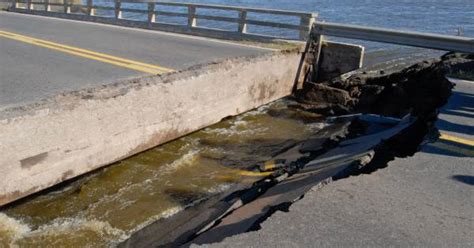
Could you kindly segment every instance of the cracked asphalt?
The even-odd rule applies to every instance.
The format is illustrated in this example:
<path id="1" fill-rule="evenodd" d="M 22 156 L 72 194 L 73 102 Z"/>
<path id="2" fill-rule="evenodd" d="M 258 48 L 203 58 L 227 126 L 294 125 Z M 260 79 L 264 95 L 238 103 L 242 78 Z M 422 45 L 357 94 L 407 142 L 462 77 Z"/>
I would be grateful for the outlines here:
<path id="1" fill-rule="evenodd" d="M 262 228 L 258 231 L 250 232 L 226 238 L 223 242 L 204 246 L 207 247 L 363 247 L 407 246 L 428 247 L 474 247 L 474 160 L 473 155 L 474 147 L 467 145 L 440 140 L 433 144 L 427 144 L 413 157 L 397 159 L 389 163 L 388 167 L 369 174 L 352 177 L 333 182 L 321 188 L 317 187 L 306 193 L 303 199 L 296 202 L 289 208 L 289 212 L 277 212 L 261 224 Z M 461 137 L 465 139 L 474 140 L 474 82 L 458 82 L 450 101 L 442 110 L 437 125 L 441 132 Z"/>

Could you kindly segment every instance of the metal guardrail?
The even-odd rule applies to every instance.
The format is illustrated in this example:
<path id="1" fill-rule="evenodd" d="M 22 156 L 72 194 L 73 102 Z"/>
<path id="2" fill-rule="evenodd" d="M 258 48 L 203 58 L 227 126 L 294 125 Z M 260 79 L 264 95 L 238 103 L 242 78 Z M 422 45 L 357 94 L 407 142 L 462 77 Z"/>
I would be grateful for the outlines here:
<path id="1" fill-rule="evenodd" d="M 426 48 L 449 51 L 457 52 L 474 53 L 474 38 L 465 37 L 423 33 L 380 28 L 367 27 L 363 26 L 331 23 L 319 22 L 315 22 L 312 31 L 313 35 L 322 35 L 331 36 L 354 39 L 387 43 Z"/>
<path id="2" fill-rule="evenodd" d="M 101 17 L 96 14 L 98 10 L 109 10 L 114 11 L 116 20 L 124 20 L 123 13 L 127 12 L 144 14 L 145 19 L 144 23 L 156 25 L 160 24 L 158 16 L 167 16 L 187 18 L 187 28 L 192 28 L 207 29 L 203 27 L 198 26 L 198 19 L 232 23 L 237 24 L 238 28 L 232 33 L 237 33 L 243 35 L 249 34 L 246 26 L 251 25 L 294 30 L 299 31 L 299 40 L 306 40 L 318 14 L 314 13 L 256 8 L 250 8 L 208 4 L 201 4 L 170 2 L 164 2 L 153 0 L 101 0 L 100 3 L 113 3 L 114 7 L 108 6 L 97 5 L 98 1 L 91 0 L 12 0 L 12 10 L 24 10 L 32 12 L 58 13 L 59 12 L 66 14 L 75 15 L 71 10 L 74 8 L 78 8 L 82 10 L 82 14 L 93 17 Z M 264 21 L 247 18 L 249 13 L 269 14 L 273 15 L 297 17 L 301 20 L 299 24 L 292 24 L 270 21 Z M 201 14 L 197 13 L 199 9 L 208 9 L 234 12 L 238 12 L 238 17 L 233 17 Z M 159 10 L 159 6 L 166 6 L 183 7 L 187 8 L 187 12 L 179 12 Z M 123 8 L 122 3 L 143 5 L 143 8 Z M 281 37 L 275 37 L 265 36 L 271 38 L 283 38 Z M 251 34 L 255 36 L 260 34 Z"/>
<path id="3" fill-rule="evenodd" d="M 455 52 L 470 53 L 474 54 L 474 38 L 470 37 L 466 37 L 445 35 L 396 30 L 390 29 L 369 27 L 363 26 L 321 22 L 314 22 L 310 37 L 307 43 L 299 65 L 295 82 L 295 89 L 300 88 L 305 82 L 318 82 L 327 79 L 320 76 L 321 65 L 327 55 L 321 56 L 324 46 L 325 36 L 332 36 L 360 40 L 386 43 L 410 46 Z M 340 60 L 345 60 L 339 55 L 335 55 Z"/>

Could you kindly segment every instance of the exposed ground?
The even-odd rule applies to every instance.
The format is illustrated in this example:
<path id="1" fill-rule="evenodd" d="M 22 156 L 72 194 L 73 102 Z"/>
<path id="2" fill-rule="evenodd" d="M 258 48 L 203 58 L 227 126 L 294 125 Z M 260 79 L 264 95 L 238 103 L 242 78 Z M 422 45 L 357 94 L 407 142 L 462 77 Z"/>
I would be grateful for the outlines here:
<path id="1" fill-rule="evenodd" d="M 450 74 L 471 73 L 469 68 L 474 68 L 474 55 L 452 54 L 447 54 L 438 59 L 425 60 L 400 71 L 388 74 L 382 70 L 373 72 L 359 71 L 320 83 L 307 83 L 303 89 L 297 92 L 296 96 L 304 105 L 303 107 L 311 111 L 328 115 L 346 114 L 356 112 L 381 114 L 385 116 L 402 117 L 409 113 L 424 118 L 430 118 L 429 113 L 445 104 L 451 93 L 452 84 L 444 77 Z"/>

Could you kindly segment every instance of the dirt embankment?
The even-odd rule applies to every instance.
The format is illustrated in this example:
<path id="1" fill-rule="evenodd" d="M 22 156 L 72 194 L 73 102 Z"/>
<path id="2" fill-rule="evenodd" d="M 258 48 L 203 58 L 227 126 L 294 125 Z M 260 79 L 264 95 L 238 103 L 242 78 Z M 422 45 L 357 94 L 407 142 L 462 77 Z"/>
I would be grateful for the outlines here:
<path id="1" fill-rule="evenodd" d="M 408 114 L 417 117 L 417 121 L 411 126 L 393 138 L 384 142 L 375 149 L 375 155 L 371 162 L 363 167 L 351 172 L 345 176 L 363 173 L 370 173 L 380 168 L 386 167 L 388 163 L 396 157 L 405 157 L 414 155 L 419 149 L 424 140 L 429 139 L 433 140 L 440 136 L 435 126 L 439 108 L 446 104 L 451 94 L 452 89 L 455 85 L 449 81 L 446 77 L 464 75 L 474 75 L 474 54 L 464 54 L 448 53 L 440 58 L 421 62 L 404 69 L 389 74 L 382 71 L 371 72 L 357 71 L 320 83 L 306 83 L 303 88 L 295 94 L 296 98 L 301 104 L 294 107 L 317 113 L 327 115 L 339 115 L 355 113 L 369 113 L 400 118 Z"/>
<path id="2" fill-rule="evenodd" d="M 326 115 L 336 115 L 356 112 L 371 113 L 394 117 L 401 117 L 411 112 L 416 117 L 426 117 L 436 109 L 444 105 L 450 96 L 453 84 L 446 79 L 446 75 L 468 74 L 474 72 L 474 55 L 449 53 L 439 58 L 419 63 L 397 72 L 387 74 L 383 71 L 372 72 L 358 71 L 320 83 L 306 83 L 303 89 L 296 93 L 296 98 L 302 103 L 301 107 L 314 112 Z"/>

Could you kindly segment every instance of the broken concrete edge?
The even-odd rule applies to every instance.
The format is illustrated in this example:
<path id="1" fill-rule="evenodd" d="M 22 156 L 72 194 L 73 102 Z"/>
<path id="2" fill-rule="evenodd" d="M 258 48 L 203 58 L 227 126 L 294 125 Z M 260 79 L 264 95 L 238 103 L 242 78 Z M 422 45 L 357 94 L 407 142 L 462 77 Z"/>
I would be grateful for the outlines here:
<path id="1" fill-rule="evenodd" d="M 121 248 L 128 247 L 175 247 L 187 242 L 201 230 L 214 221 L 221 218 L 228 211 L 240 203 L 239 199 L 254 187 L 252 184 L 247 184 L 243 185 L 236 185 L 233 188 L 197 202 L 191 203 L 192 207 L 188 207 L 174 215 L 168 218 L 162 218 L 146 224 L 132 231 L 129 237 L 123 240 L 119 241 L 116 245 Z"/>
<path id="2" fill-rule="evenodd" d="M 197 245 L 203 245 L 216 243 L 232 236 L 247 232 L 259 230 L 261 224 L 284 205 L 287 208 L 303 196 L 309 190 L 313 187 L 322 187 L 332 181 L 332 178 L 347 170 L 350 165 L 345 164 L 316 173 L 315 172 L 292 176 L 288 180 L 269 188 L 255 200 L 234 210 L 219 220 L 215 220 L 215 225 L 199 235 L 190 238 L 186 243 L 174 242 L 170 246 L 194 247 Z"/>
<path id="3" fill-rule="evenodd" d="M 336 175 L 330 176 L 331 180 L 339 180 L 348 177 L 363 174 L 369 174 L 377 170 L 388 166 L 388 163 L 396 158 L 403 158 L 412 156 L 419 151 L 422 146 L 432 139 L 433 135 L 438 133 L 434 124 L 437 118 L 438 111 L 445 103 L 445 101 L 437 101 L 437 104 L 430 105 L 429 111 L 423 111 L 418 113 L 417 118 L 412 119 L 411 123 L 408 123 L 400 127 L 401 131 L 390 138 L 385 138 L 381 139 L 378 145 L 374 145 L 369 153 L 340 171 Z M 261 223 L 284 204 L 288 210 L 292 203 L 301 198 L 305 193 L 300 189 L 296 189 L 301 191 L 300 197 L 290 196 L 283 196 L 283 198 L 275 198 L 272 203 L 266 202 L 265 204 L 253 203 L 246 205 L 227 216 L 212 230 L 212 229 L 188 243 L 187 246 L 194 244 L 207 244 L 219 241 L 226 237 L 252 230 L 257 230 Z M 438 69 L 435 67 L 425 67 L 435 72 L 424 71 L 428 78 L 433 74 L 437 74 Z M 401 71 L 408 73 L 417 74 L 416 70 L 410 72 L 410 69 L 417 68 L 416 65 Z M 367 142 L 356 138 L 363 146 L 373 140 L 369 135 Z M 452 88 L 446 87 L 447 92 L 440 97 L 447 99 Z M 451 55 L 456 61 L 465 61 L 461 56 Z M 339 143 L 344 146 L 340 149 L 344 150 L 347 141 Z M 271 192 L 273 188 L 265 193 L 270 195 L 274 198 Z M 437 77 L 438 81 L 443 82 L 443 77 Z M 433 98 L 439 97 L 439 95 L 432 93 Z M 383 121 L 392 121 L 393 118 L 388 118 Z M 314 162 L 309 162 L 306 166 L 317 161 L 313 160 Z M 319 184 L 315 187 L 320 188 L 321 184 Z M 369 116 L 371 121 L 373 116 Z M 316 179 L 314 183 L 319 183 Z M 261 201 L 265 202 L 265 198 Z M 256 205 L 253 207 L 249 205 Z"/>
<path id="4" fill-rule="evenodd" d="M 70 109 L 74 107 L 78 100 L 106 100 L 110 98 L 114 98 L 125 94 L 131 90 L 138 90 L 148 86 L 155 85 L 163 83 L 167 84 L 179 80 L 196 77 L 218 71 L 223 68 L 230 68 L 240 63 L 252 63 L 264 60 L 270 59 L 276 56 L 282 56 L 299 54 L 301 49 L 290 49 L 263 54 L 250 55 L 218 60 L 203 64 L 192 66 L 185 69 L 159 75 L 150 75 L 135 77 L 121 79 L 111 83 L 104 83 L 103 85 L 90 87 L 77 90 L 60 92 L 52 96 L 32 102 L 19 104 L 0 108 L 0 122 L 4 122 L 19 116 L 32 115 L 43 109 L 59 108 Z"/>
<path id="5" fill-rule="evenodd" d="M 193 244 L 205 244 L 217 242 L 227 237 L 258 228 L 258 226 L 274 212 L 273 210 L 282 204 L 289 206 L 314 186 L 321 187 L 334 179 L 341 178 L 352 174 L 371 162 L 376 151 L 380 150 L 379 144 L 384 144 L 390 140 L 379 139 L 376 145 L 369 145 L 371 148 L 356 158 L 349 161 L 339 158 L 339 163 L 329 163 L 326 167 L 294 174 L 283 181 L 276 182 L 268 179 L 264 179 L 255 183 L 251 187 L 239 188 L 240 192 L 232 192 L 222 193 L 212 199 L 203 202 L 194 208 L 183 211 L 179 214 L 168 219 L 160 220 L 143 227 L 143 229 L 137 230 L 126 240 L 119 244 L 119 247 L 141 247 L 160 246 L 169 247 L 182 246 L 187 247 Z M 400 123 L 404 123 L 401 128 L 405 132 L 413 122 L 405 123 L 406 121 L 399 120 Z M 314 155 L 308 155 L 314 159 L 318 157 Z M 174 225 L 172 229 L 166 228 L 170 225 Z M 306 162 L 306 158 L 297 159 Z M 288 192 L 288 188 L 294 189 Z M 310 158 L 309 163 L 313 162 Z"/>
<path id="6" fill-rule="evenodd" d="M 334 164 L 327 170 L 315 170 L 307 172 L 298 173 L 290 177 L 286 180 L 270 188 L 254 201 L 247 204 L 235 210 L 217 222 L 215 226 L 186 243 L 185 247 L 189 247 L 193 245 L 200 245 L 216 243 L 221 241 L 228 237 L 251 231 L 256 231 L 261 228 L 261 224 L 282 208 L 289 212 L 292 204 L 303 198 L 307 191 L 312 190 L 319 190 L 331 182 L 343 179 L 349 177 L 372 172 L 378 169 L 387 167 L 388 163 L 398 157 L 405 157 L 414 155 L 431 135 L 434 127 L 434 120 L 431 116 L 425 119 L 412 119 L 411 123 L 402 127 L 400 132 L 387 139 L 381 139 L 378 144 L 367 150 L 366 155 L 353 160 Z"/>
<path id="7" fill-rule="evenodd" d="M 60 94 L 36 103 L 0 110 L 0 149 L 3 153 L 0 159 L 0 172 L 3 176 L 0 186 L 0 205 L 6 204 L 59 183 L 120 160 L 218 122 L 225 117 L 237 115 L 291 94 L 300 55 L 297 51 L 282 51 L 264 55 L 230 59 L 191 68 L 187 70 L 159 76 L 151 76 L 127 80 L 99 87 Z"/>
<path id="8" fill-rule="evenodd" d="M 375 153 L 372 149 L 371 155 L 363 158 L 359 161 L 343 164 L 328 171 L 322 171 L 318 173 L 312 172 L 299 175 L 297 174 L 293 181 L 286 182 L 286 184 L 278 185 L 268 190 L 262 197 L 277 194 L 273 191 L 284 191 L 280 197 L 274 197 L 273 202 L 268 202 L 268 205 L 263 205 L 258 203 L 260 198 L 253 202 L 246 205 L 227 216 L 221 222 L 228 222 L 227 225 L 217 227 L 190 241 L 187 245 L 195 244 L 200 245 L 216 243 L 221 241 L 228 237 L 251 231 L 256 231 L 260 229 L 262 224 L 276 212 L 281 210 L 281 206 L 285 207 L 286 211 L 291 211 L 291 205 L 303 198 L 307 191 L 312 190 L 318 190 L 333 182 L 350 176 L 354 176 L 360 174 L 361 168 L 370 163 L 375 155 Z M 288 188 L 292 188 L 292 190 L 287 192 Z M 240 219 L 241 222 L 236 222 Z M 303 186 L 297 185 L 302 184 Z"/>
<path id="9" fill-rule="evenodd" d="M 193 232 L 200 231 L 197 226 L 202 219 L 190 221 L 196 225 L 186 224 L 186 232 L 176 238 L 176 233 L 174 233 L 176 239 L 171 242 L 167 238 L 165 243 L 160 239 L 153 239 L 158 232 L 149 231 L 163 223 L 154 223 L 146 228 L 148 232 L 137 231 L 132 237 L 141 237 L 139 238 L 131 238 L 121 245 L 133 247 L 144 247 L 150 245 L 166 245 L 175 246 L 182 245 L 184 241 L 188 240 L 185 246 L 186 247 L 192 244 L 205 244 L 219 241 L 226 237 L 251 230 L 256 230 L 260 224 L 264 221 L 283 204 L 288 208 L 293 203 L 304 195 L 305 191 L 313 187 L 305 186 L 306 187 L 298 188 L 296 194 L 293 189 L 290 194 L 286 194 L 282 197 L 276 198 L 270 205 L 266 204 L 256 203 L 256 211 L 253 201 L 246 205 L 241 205 L 222 218 L 212 220 L 212 217 L 205 219 L 208 223 L 217 223 L 200 236 L 192 235 Z M 380 168 L 384 168 L 388 162 L 397 157 L 413 156 L 432 134 L 432 129 L 434 121 L 436 115 L 429 114 L 420 119 L 414 120 L 402 127 L 402 131 L 398 134 L 389 139 L 383 139 L 379 141 L 379 145 L 374 145 L 372 149 L 361 156 L 352 163 L 350 162 L 336 169 L 333 173 L 323 176 L 316 173 L 310 178 L 304 178 L 304 175 L 308 175 L 308 172 L 302 174 L 304 180 L 309 181 L 308 185 L 317 184 L 314 187 L 319 188 L 331 181 L 364 173 L 370 173 Z M 383 118 L 373 115 L 356 115 L 347 116 L 353 118 L 356 116 L 361 119 L 379 123 L 381 121 L 385 124 L 392 124 L 403 121 L 397 118 Z M 277 187 L 288 189 L 284 182 L 295 181 L 298 185 L 298 179 L 291 177 L 279 184 L 278 184 L 268 190 L 265 194 L 273 195 L 272 191 L 275 191 Z M 235 223 L 222 226 L 223 223 L 234 218 L 243 219 L 242 223 Z M 216 211 L 215 207 L 205 207 L 206 210 Z M 249 208 L 254 211 L 255 215 L 249 214 Z M 409 119 L 405 115 L 403 123 Z M 295 174 L 296 178 L 300 174 Z M 221 213 L 225 210 L 221 208 Z M 437 112 L 436 109 L 431 112 Z M 367 142 L 360 141 L 364 144 Z M 259 201 L 259 198 L 254 201 Z"/>

